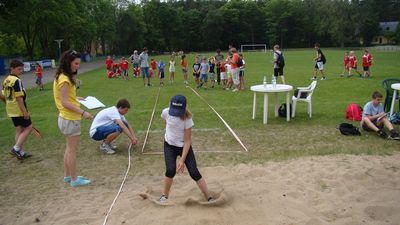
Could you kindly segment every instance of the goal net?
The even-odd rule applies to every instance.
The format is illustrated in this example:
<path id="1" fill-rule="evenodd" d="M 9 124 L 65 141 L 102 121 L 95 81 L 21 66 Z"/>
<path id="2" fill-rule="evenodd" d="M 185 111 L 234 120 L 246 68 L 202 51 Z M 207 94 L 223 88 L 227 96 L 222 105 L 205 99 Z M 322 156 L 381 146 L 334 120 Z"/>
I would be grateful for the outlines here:
<path id="1" fill-rule="evenodd" d="M 241 52 L 247 51 L 260 52 L 267 52 L 267 45 L 265 44 L 243 44 L 245 45 L 241 45 Z"/>

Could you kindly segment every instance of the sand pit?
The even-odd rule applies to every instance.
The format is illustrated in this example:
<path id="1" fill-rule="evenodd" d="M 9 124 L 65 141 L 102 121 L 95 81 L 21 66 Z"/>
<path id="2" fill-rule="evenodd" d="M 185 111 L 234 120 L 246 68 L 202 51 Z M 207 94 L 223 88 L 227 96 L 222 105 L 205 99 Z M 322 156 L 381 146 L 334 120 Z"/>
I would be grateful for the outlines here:
<path id="1" fill-rule="evenodd" d="M 115 206 L 107 223 L 112 225 L 127 224 L 228 225 L 264 224 L 279 225 L 299 224 L 310 225 L 359 225 L 363 224 L 374 225 L 381 224 L 400 225 L 400 153 L 392 156 L 350 156 L 346 155 L 304 158 L 281 162 L 268 162 L 263 165 L 249 165 L 241 164 L 231 167 L 209 167 L 200 169 L 214 195 L 220 200 L 219 204 L 211 205 L 206 204 L 200 191 L 187 173 L 181 174 L 176 177 L 167 206 L 156 204 L 162 188 L 162 176 L 135 176 L 135 165 Z M 18 214 L 18 219 L 10 209 L 3 212 L 1 224 L 102 224 L 104 216 L 116 193 L 119 181 L 114 179 L 115 189 L 95 181 L 90 187 L 75 189 L 65 187 L 57 196 L 50 197 L 36 205 L 31 202 L 26 202 L 26 209 Z M 34 221 L 39 218 L 39 223 Z"/>

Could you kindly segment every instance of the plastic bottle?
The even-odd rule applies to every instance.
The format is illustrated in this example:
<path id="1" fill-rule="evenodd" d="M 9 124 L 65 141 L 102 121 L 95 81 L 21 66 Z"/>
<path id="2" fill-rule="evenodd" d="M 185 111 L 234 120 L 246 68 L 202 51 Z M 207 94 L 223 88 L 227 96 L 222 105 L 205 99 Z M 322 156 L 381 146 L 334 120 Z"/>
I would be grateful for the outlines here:
<path id="1" fill-rule="evenodd" d="M 276 86 L 276 78 L 273 74 L 272 77 L 272 85 L 274 89 Z"/>
<path id="2" fill-rule="evenodd" d="M 267 85 L 267 80 L 266 76 L 264 76 L 263 83 L 264 89 Z"/>

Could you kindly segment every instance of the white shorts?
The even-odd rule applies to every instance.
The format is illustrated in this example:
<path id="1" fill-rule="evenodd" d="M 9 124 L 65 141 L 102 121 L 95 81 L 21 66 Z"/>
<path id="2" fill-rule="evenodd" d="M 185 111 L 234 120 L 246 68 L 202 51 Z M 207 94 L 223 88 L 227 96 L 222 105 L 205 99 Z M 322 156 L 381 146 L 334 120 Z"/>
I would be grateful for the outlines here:
<path id="1" fill-rule="evenodd" d="M 236 85 L 238 85 L 240 82 L 239 78 L 240 68 L 234 68 L 236 69 L 232 69 L 232 75 L 233 83 Z"/>
<path id="2" fill-rule="evenodd" d="M 81 120 L 68 120 L 61 117 L 58 117 L 58 126 L 62 134 L 66 135 L 67 136 L 77 136 L 81 134 Z"/>
<path id="3" fill-rule="evenodd" d="M 316 62 L 316 67 L 318 67 L 318 70 L 322 71 L 323 69 L 323 64 L 324 66 L 323 62 Z"/>
<path id="4" fill-rule="evenodd" d="M 227 78 L 227 76 L 226 72 L 222 72 L 220 73 L 220 77 L 222 80 L 226 80 Z"/>

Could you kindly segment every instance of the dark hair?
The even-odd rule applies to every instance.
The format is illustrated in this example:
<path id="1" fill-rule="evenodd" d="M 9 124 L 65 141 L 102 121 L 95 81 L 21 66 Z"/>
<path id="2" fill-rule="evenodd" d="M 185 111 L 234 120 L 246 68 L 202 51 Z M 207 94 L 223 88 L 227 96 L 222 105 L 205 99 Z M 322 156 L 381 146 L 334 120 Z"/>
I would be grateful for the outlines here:
<path id="1" fill-rule="evenodd" d="M 147 47 L 144 47 L 143 50 L 144 51 L 148 50 Z"/>
<path id="2" fill-rule="evenodd" d="M 23 66 L 21 67 L 25 66 L 24 65 L 20 60 L 14 59 L 10 62 L 10 68 L 15 68 Z"/>
<path id="3" fill-rule="evenodd" d="M 383 97 L 381 93 L 377 91 L 375 91 L 374 93 L 373 91 L 372 98 L 374 99 L 378 98 L 382 98 Z"/>
<path id="4" fill-rule="evenodd" d="M 316 47 L 320 48 L 320 43 L 317 42 L 313 45 Z"/>
<path id="5" fill-rule="evenodd" d="M 219 49 L 217 49 L 216 52 L 219 53 L 222 51 Z"/>
<path id="6" fill-rule="evenodd" d="M 61 73 L 62 73 L 66 75 L 69 79 L 70 82 L 74 85 L 76 85 L 76 81 L 75 77 L 76 73 L 71 71 L 71 64 L 76 58 L 80 58 L 81 56 L 82 55 L 78 52 L 74 50 L 68 50 L 64 52 L 63 52 L 60 58 L 59 66 L 56 72 L 55 79 L 56 77 L 56 81 Z"/>
<path id="7" fill-rule="evenodd" d="M 128 108 L 128 109 L 130 108 L 130 104 L 127 99 L 120 99 L 117 103 L 116 107 L 119 108 Z"/>
<path id="8" fill-rule="evenodd" d="M 187 57 L 186 56 L 184 53 L 181 57 L 182 60 Z"/>

